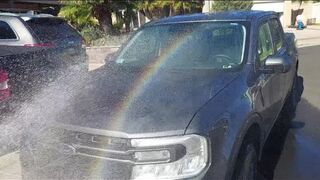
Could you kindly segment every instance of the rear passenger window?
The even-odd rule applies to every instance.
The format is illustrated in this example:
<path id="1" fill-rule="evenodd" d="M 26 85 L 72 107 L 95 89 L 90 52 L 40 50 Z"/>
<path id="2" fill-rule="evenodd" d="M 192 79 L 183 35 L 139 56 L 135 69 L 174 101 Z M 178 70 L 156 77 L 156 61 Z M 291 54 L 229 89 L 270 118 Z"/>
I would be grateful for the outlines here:
<path id="1" fill-rule="evenodd" d="M 0 21 L 0 39 L 10 40 L 11 39 L 17 39 L 17 38 L 14 32 L 9 25 L 9 24 L 3 21 Z"/>
<path id="2" fill-rule="evenodd" d="M 275 19 L 272 19 L 270 22 L 270 29 L 273 37 L 274 47 L 275 47 L 277 51 L 281 49 L 283 45 L 283 36 L 282 38 L 283 33 L 281 29 L 281 25 L 279 21 Z"/>
<path id="3" fill-rule="evenodd" d="M 64 40 L 67 38 L 81 38 L 81 37 L 76 30 L 71 27 L 68 23 L 61 19 L 55 18 L 35 18 L 28 21 L 27 22 L 27 23 L 35 33 L 39 39 L 43 42 L 49 43 L 53 41 L 60 40 Z"/>
<path id="4" fill-rule="evenodd" d="M 262 62 L 269 56 L 273 55 L 274 51 L 272 42 L 270 29 L 268 23 L 266 23 L 261 26 L 260 26 L 259 30 L 258 45 L 258 53 L 260 62 Z"/>

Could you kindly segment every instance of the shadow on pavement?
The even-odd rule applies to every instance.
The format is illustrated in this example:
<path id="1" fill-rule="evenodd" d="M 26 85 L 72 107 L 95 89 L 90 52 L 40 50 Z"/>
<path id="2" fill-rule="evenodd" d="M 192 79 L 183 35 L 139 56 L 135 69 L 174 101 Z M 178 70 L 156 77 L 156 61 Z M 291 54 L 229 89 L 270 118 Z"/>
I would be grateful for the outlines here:
<path id="1" fill-rule="evenodd" d="M 288 123 L 293 124 L 298 124 L 303 125 L 298 127 L 303 128 L 304 126 L 303 122 L 295 122 L 293 121 L 290 123 L 291 119 L 281 116 L 274 126 L 270 133 L 270 134 L 264 146 L 259 166 L 260 166 L 260 170 L 266 179 L 273 179 L 274 175 L 274 172 L 282 153 L 285 144 L 286 138 L 290 128 L 289 124 L 285 124 Z"/>
<path id="2" fill-rule="evenodd" d="M 281 156 L 280 170 L 277 171 L 277 179 L 296 179 L 309 177 L 310 178 L 320 178 L 320 172 L 316 169 L 320 167 L 320 156 L 317 152 L 320 148 L 320 144 L 311 138 L 317 133 L 317 120 L 319 120 L 320 114 L 320 110 L 305 99 L 301 97 L 303 90 L 303 78 L 299 77 L 298 91 L 300 96 L 296 98 L 302 101 L 298 104 L 297 115 L 292 117 L 292 118 L 281 115 L 271 131 L 263 150 L 261 160 L 259 165 L 261 172 L 266 179 L 273 179 L 275 170 L 278 165 Z"/>
<path id="3" fill-rule="evenodd" d="M 305 122 L 293 121 L 291 122 L 289 127 L 292 129 L 300 129 L 304 127 L 305 126 Z M 304 99 L 303 101 L 305 101 Z"/>
<path id="4" fill-rule="evenodd" d="M 290 123 L 290 130 L 285 140 L 285 144 L 284 148 L 281 153 L 281 157 L 277 165 L 274 178 L 279 180 L 286 179 L 294 180 L 305 179 L 320 179 L 320 153 L 320 131 L 319 133 L 320 124 L 319 120 L 320 114 L 320 109 L 313 105 L 307 100 L 303 98 L 299 105 L 296 118 L 294 119 L 293 123 Z"/>

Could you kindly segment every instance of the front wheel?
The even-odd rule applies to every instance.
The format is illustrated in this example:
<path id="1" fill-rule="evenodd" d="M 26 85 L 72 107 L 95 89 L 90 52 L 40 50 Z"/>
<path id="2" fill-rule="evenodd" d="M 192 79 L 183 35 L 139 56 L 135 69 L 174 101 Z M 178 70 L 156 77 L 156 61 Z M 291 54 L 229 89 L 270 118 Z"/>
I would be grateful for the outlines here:
<path id="1" fill-rule="evenodd" d="M 232 177 L 233 180 L 257 180 L 258 178 L 258 170 L 257 166 L 258 160 L 257 151 L 254 145 L 254 143 L 249 143 L 251 142 L 243 144 L 239 153 L 238 160 L 237 160 L 234 173 Z"/>

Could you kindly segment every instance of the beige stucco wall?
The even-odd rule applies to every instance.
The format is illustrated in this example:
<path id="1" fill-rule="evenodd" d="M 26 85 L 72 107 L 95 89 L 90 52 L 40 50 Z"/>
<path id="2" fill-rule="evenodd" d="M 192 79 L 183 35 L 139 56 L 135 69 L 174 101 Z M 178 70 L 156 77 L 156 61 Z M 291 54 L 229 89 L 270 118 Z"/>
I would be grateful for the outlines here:
<path id="1" fill-rule="evenodd" d="M 213 1 L 211 0 L 212 1 L 208 0 L 205 0 L 202 12 L 205 13 L 206 13 L 210 12 L 212 7 Z"/>
<path id="2" fill-rule="evenodd" d="M 307 20 L 311 18 L 317 18 L 317 23 L 320 23 L 320 3 L 314 3 L 311 1 L 305 1 L 301 3 L 297 2 L 293 2 L 289 0 L 253 0 L 254 4 L 253 9 L 256 10 L 274 10 L 281 13 L 283 12 L 283 16 L 281 18 L 281 23 L 282 21 L 284 27 L 287 27 L 291 25 L 291 12 L 292 8 L 294 10 L 303 9 L 303 15 L 302 13 L 304 23 L 307 24 Z M 211 0 L 205 0 L 204 6 L 203 8 L 203 12 L 210 12 L 211 10 L 212 4 L 215 2 Z"/>
<path id="3" fill-rule="evenodd" d="M 285 6 L 284 0 L 268 0 L 270 1 L 255 0 L 253 4 L 252 10 L 272 11 L 274 11 L 280 14 L 280 20 L 282 24 L 284 20 L 283 12 L 284 14 L 284 4 Z"/>
<path id="4" fill-rule="evenodd" d="M 269 11 L 272 10 L 272 9 L 278 12 L 282 12 L 283 10 L 283 4 L 285 0 L 253 0 L 253 9 L 256 10 L 265 10 Z M 204 7 L 203 6 L 203 11 L 204 13 L 209 12 L 212 10 L 212 4 L 215 2 L 212 0 L 205 0 Z M 273 9 L 274 7 L 276 9 Z"/>
<path id="5" fill-rule="evenodd" d="M 284 27 L 286 27 L 290 25 L 291 23 L 291 1 L 285 1 L 284 4 L 284 9 L 283 22 L 282 22 Z"/>
<path id="6" fill-rule="evenodd" d="M 284 17 L 283 24 L 286 28 L 287 27 L 291 25 L 291 10 L 294 10 L 303 9 L 303 14 L 302 12 L 303 20 L 304 24 L 307 24 L 307 20 L 311 18 L 314 18 L 314 5 L 312 1 L 305 1 L 301 3 L 297 2 L 285 1 L 284 4 Z"/>
<path id="7" fill-rule="evenodd" d="M 302 12 L 303 19 L 303 23 L 306 24 L 307 24 L 307 20 L 311 18 L 312 18 L 313 14 L 313 2 L 311 1 L 305 1 L 307 2 L 302 2 L 301 4 L 297 2 L 292 3 L 292 9 L 295 10 L 299 9 L 303 9 L 303 14 Z"/>
<path id="8" fill-rule="evenodd" d="M 320 3 L 314 3 L 313 6 L 313 18 L 316 18 L 316 23 L 320 23 Z"/>

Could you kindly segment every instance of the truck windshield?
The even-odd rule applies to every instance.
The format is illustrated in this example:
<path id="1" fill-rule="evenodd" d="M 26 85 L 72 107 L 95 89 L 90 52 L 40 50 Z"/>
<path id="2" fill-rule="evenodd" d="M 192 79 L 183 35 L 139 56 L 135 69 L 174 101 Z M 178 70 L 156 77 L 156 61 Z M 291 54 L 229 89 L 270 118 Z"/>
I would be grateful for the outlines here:
<path id="1" fill-rule="evenodd" d="M 244 56 L 246 34 L 246 30 L 244 26 L 238 23 L 224 22 L 205 22 L 203 23 L 187 23 L 160 25 L 145 27 L 136 33 L 122 50 L 116 60 L 117 65 L 118 64 L 133 66 L 158 66 L 167 68 L 202 69 L 230 69 L 238 66 L 242 63 Z"/>

